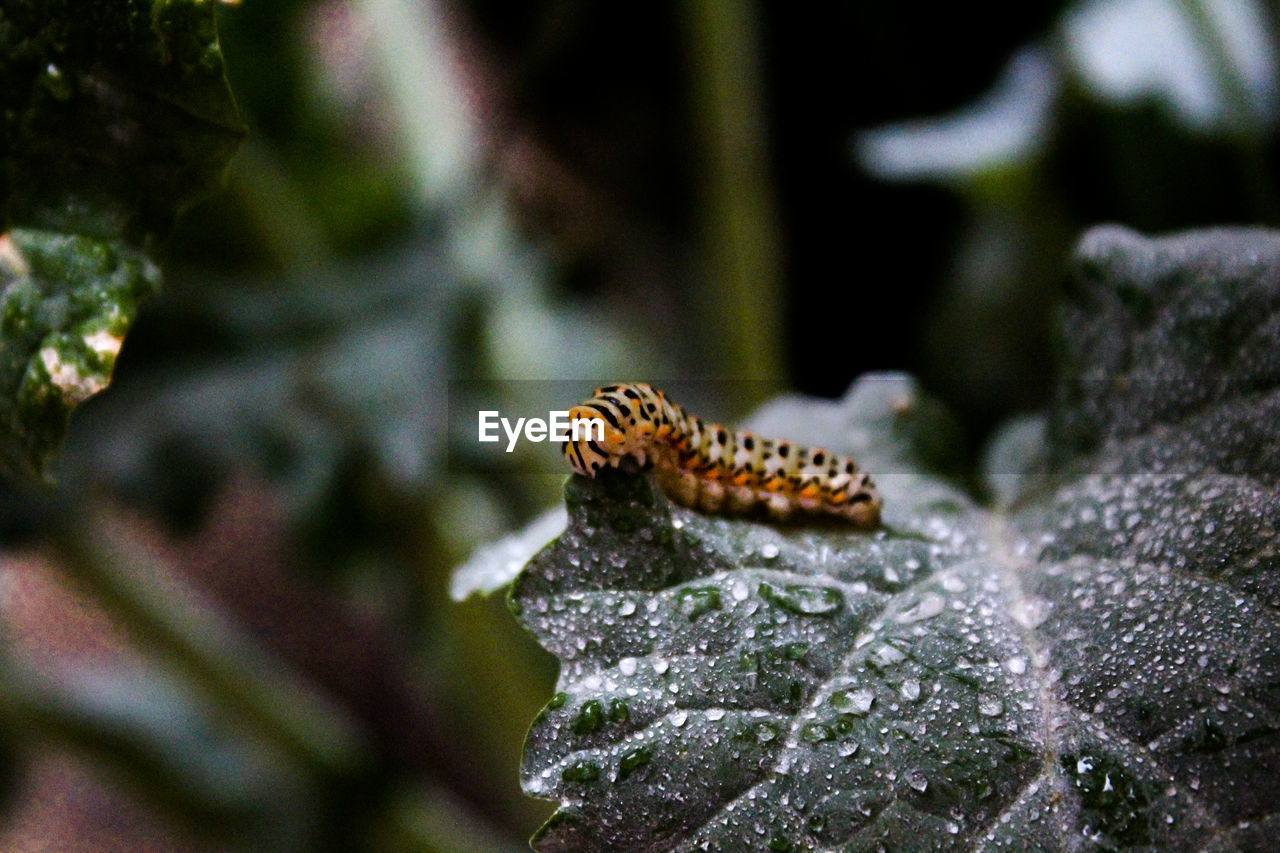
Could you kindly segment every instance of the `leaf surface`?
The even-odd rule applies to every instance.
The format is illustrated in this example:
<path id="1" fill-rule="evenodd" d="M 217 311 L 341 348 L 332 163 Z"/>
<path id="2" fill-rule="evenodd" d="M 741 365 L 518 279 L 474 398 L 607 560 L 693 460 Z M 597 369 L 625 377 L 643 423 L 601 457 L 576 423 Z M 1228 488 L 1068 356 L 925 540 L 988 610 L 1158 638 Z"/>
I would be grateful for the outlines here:
<path id="1" fill-rule="evenodd" d="M 526 791 L 561 803 L 533 842 L 537 850 L 1266 849 L 1277 824 L 1280 715 L 1276 528 L 1280 527 L 1277 366 L 1280 236 L 1264 231 L 1217 231 L 1153 240 L 1114 227 L 1089 233 L 1077 251 L 1062 327 L 1062 374 L 1050 417 L 1011 430 L 987 458 L 994 492 L 1018 497 L 996 511 L 980 507 L 945 478 L 947 417 L 906 378 L 864 378 L 840 404 L 779 403 L 759 415 L 754 428 L 852 454 L 875 475 L 885 497 L 884 528 L 870 535 L 832 527 L 788 527 L 706 516 L 673 506 L 642 476 L 573 477 L 566 488 L 570 526 L 533 560 L 514 585 L 510 602 L 522 621 L 562 662 L 559 691 L 530 729 L 522 772 Z"/>

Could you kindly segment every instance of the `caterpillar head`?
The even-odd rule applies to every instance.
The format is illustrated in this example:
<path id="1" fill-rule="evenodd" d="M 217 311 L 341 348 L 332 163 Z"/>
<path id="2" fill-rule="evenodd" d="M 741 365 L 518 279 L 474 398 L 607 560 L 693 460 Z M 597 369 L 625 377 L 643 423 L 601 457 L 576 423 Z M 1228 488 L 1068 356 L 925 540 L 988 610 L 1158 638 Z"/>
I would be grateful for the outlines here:
<path id="1" fill-rule="evenodd" d="M 569 409 L 569 420 L 571 425 L 570 440 L 563 444 L 566 459 L 575 472 L 592 477 L 600 470 L 608 466 L 617 466 L 622 458 L 631 454 L 633 441 L 626 431 L 609 423 L 600 411 L 585 405 Z"/>

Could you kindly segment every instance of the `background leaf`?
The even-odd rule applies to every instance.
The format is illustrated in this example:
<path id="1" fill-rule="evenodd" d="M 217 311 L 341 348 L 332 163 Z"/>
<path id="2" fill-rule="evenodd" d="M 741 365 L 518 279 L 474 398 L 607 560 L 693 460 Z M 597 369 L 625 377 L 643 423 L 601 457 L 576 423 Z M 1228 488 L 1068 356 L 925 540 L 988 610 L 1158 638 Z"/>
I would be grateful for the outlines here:
<path id="1" fill-rule="evenodd" d="M 159 270 L 144 255 L 117 242 L 46 231 L 15 230 L 0 238 L 0 336 L 0 387 L 10 390 L 0 397 L 0 464 L 9 470 L 44 469 L 59 446 L 73 408 L 109 384 L 122 339 L 136 315 L 139 302 L 159 288 Z"/>
<path id="2" fill-rule="evenodd" d="M 4 105 L 0 128 L 5 143 L 0 164 L 0 218 L 9 223 L 101 236 L 126 236 L 136 243 L 167 228 L 178 210 L 213 185 L 245 132 L 225 80 L 211 3 L 194 0 L 156 0 L 125 4 L 83 4 L 67 0 L 40 2 L 6 1 L 0 12 L 0 97 Z"/>
<path id="3" fill-rule="evenodd" d="M 0 306 L 4 323 L 0 370 L 0 464 L 9 470 L 42 472 L 62 439 L 71 410 L 108 384 L 123 335 L 133 321 L 139 300 L 158 288 L 159 273 L 142 252 L 169 228 L 179 209 L 212 187 L 244 133 L 224 77 L 211 4 L 184 0 L 123 4 L 12 2 L 0 5 L 0 229 Z"/>
<path id="4" fill-rule="evenodd" d="M 1063 374 L 1045 445 L 1026 440 L 1026 423 L 990 474 L 1022 478 L 1021 498 L 1005 511 L 986 512 L 922 464 L 917 448 L 941 417 L 905 378 L 863 379 L 840 406 L 844 421 L 822 444 L 857 455 L 876 476 L 885 497 L 884 529 L 868 535 L 827 528 L 787 528 L 709 517 L 672 506 L 644 478 L 621 475 L 568 483 L 569 529 L 531 562 L 512 590 L 512 608 L 562 664 L 558 692 L 530 730 L 523 773 L 526 790 L 562 803 L 533 841 L 539 850 L 959 849 L 1022 845 L 1038 849 L 1074 849 L 1082 841 L 1112 849 L 1262 849 L 1275 817 L 1280 654 L 1275 643 L 1277 494 L 1275 327 L 1280 238 L 1266 231 L 1216 231 L 1152 241 L 1121 229 L 1098 229 L 1080 245 L 1063 327 Z M 830 408 L 773 430 L 808 442 L 805 426 L 838 425 Z"/>

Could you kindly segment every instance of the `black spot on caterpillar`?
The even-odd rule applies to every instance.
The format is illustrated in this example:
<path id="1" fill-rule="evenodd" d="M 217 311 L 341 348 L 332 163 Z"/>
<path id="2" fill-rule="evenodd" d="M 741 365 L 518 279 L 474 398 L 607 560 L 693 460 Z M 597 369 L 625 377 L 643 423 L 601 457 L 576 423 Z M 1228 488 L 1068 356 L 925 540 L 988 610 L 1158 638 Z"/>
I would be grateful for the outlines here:
<path id="1" fill-rule="evenodd" d="M 703 422 L 644 382 L 604 386 L 592 398 L 569 410 L 569 421 L 602 421 L 603 437 L 597 440 L 598 431 L 581 429 L 579 440 L 564 442 L 565 457 L 575 472 L 592 477 L 605 467 L 617 467 L 628 458 L 644 469 L 652 468 L 662 489 L 676 503 L 703 511 L 748 514 L 762 509 L 771 517 L 782 520 L 798 515 L 837 517 L 867 529 L 879 525 L 881 497 L 870 477 L 849 458 L 818 449 L 812 450 Z"/>

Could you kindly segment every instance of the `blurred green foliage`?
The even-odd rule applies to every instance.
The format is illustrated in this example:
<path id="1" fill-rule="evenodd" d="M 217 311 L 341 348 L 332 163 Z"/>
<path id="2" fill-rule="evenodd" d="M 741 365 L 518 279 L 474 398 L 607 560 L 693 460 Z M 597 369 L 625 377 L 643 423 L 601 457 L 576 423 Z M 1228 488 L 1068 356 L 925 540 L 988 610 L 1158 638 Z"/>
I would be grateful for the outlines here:
<path id="1" fill-rule="evenodd" d="M 60 668 L 30 665 L 16 640 L 3 741 L 37 779 L 46 754 L 68 749 L 129 782 L 118 796 L 156 805 L 192 849 L 517 850 L 551 809 L 519 793 L 520 740 L 553 685 L 554 667 L 493 599 L 447 600 L 448 572 L 471 552 L 560 500 L 560 475 L 495 474 L 468 463 L 470 434 L 455 428 L 449 380 L 481 380 L 520 410 L 567 406 L 577 399 L 532 400 L 530 379 L 580 379 L 582 397 L 601 379 L 751 378 L 690 408 L 731 419 L 782 383 L 832 395 L 868 368 L 909 368 L 946 397 L 976 439 L 996 420 L 1039 404 L 1047 392 L 1048 316 L 1066 248 L 1086 223 L 1109 218 L 1152 229 L 1272 216 L 1275 109 L 1251 80 L 1275 87 L 1274 62 L 1239 78 L 1210 18 L 1188 18 L 1207 59 L 1189 72 L 1218 81 L 1227 119 L 1189 126 L 1158 92 L 1119 97 L 1098 84 L 1070 46 L 1091 3 L 1053 3 L 974 26 L 971 12 L 842 4 L 817 13 L 774 5 L 658 4 L 639 10 L 575 0 L 510 7 L 486 2 L 251 0 L 215 8 L 228 83 L 249 130 L 219 192 L 186 213 L 161 245 L 175 210 L 216 174 L 241 131 L 229 106 L 174 95 L 162 64 L 153 93 L 102 96 L 83 117 L 24 126 L 6 105 L 2 189 L 5 225 L 21 225 L 51 197 L 77 215 L 62 228 L 143 243 L 164 272 L 164 293 L 145 303 L 117 363 L 114 385 L 76 412 L 51 490 L 10 482 L 2 495 L 5 552 L 52 560 L 115 614 L 145 662 L 96 662 L 97 677 L 51 688 Z M 959 110 L 997 80 L 1007 60 L 1029 44 L 1052 82 L 1036 144 L 979 164 L 960 156 L 933 173 L 875 171 L 849 135 L 915 116 Z M 15 104 L 14 74 L 49 74 L 19 49 L 47 21 L 78 20 L 102 51 L 143 63 L 157 60 L 135 38 L 187 30 L 183 15 L 208 3 L 45 4 L 0 0 L 0 96 Z M 113 121 L 134 115 L 160 128 L 138 149 L 111 148 Z M 159 162 L 187 140 L 199 155 L 188 170 L 134 168 Z M 63 171 L 43 168 L 70 148 L 82 155 Z M 222 74 L 201 59 L 195 91 Z M 1269 51 L 1270 7 L 1236 4 L 1261 16 Z M 18 787 L 13 826 L 31 808 Z M 128 702 L 107 703 L 124 679 Z"/>

